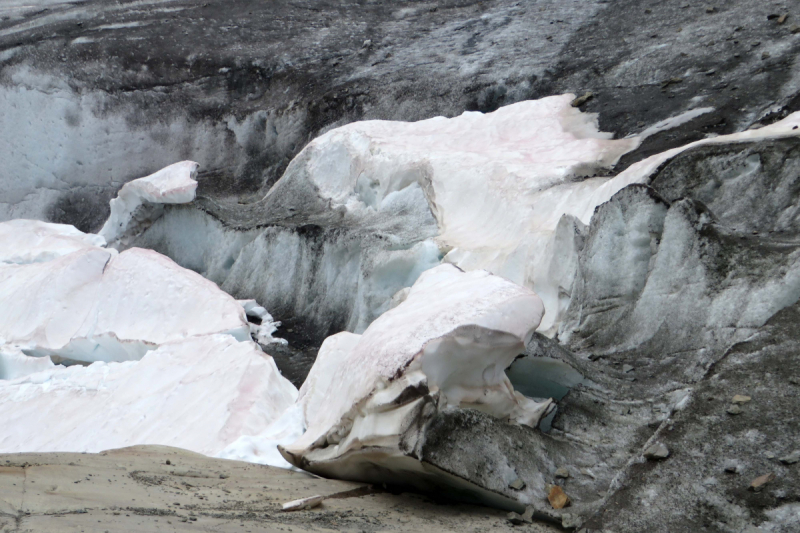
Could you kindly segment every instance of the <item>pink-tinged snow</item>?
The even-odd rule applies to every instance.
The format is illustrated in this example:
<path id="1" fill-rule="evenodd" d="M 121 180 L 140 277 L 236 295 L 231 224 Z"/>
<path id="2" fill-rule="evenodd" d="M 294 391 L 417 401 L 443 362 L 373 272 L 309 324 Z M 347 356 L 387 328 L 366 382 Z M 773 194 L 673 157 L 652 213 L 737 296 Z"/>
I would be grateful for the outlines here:
<path id="1" fill-rule="evenodd" d="M 117 241 L 133 226 L 144 221 L 136 219 L 143 214 L 137 211 L 140 207 L 155 204 L 179 204 L 194 201 L 197 185 L 195 178 L 199 164 L 192 161 L 182 161 L 168 166 L 151 175 L 128 182 L 120 190 L 116 198 L 110 201 L 111 214 L 99 233 L 103 237 L 110 243 Z"/>
<path id="2" fill-rule="evenodd" d="M 565 273 L 574 267 L 574 254 L 563 251 L 566 242 L 556 239 L 556 231 L 564 215 L 570 215 L 587 225 L 596 207 L 628 184 L 645 182 L 660 164 L 686 149 L 706 143 L 730 142 L 799 134 L 797 113 L 772 126 L 696 142 L 652 157 L 634 165 L 613 178 L 600 177 L 625 153 L 639 146 L 642 136 L 616 140 L 598 130 L 596 117 L 569 106 L 574 95 L 561 95 L 509 105 L 487 115 L 472 111 L 451 119 L 440 117 L 413 123 L 382 121 L 356 122 L 330 131 L 311 142 L 291 164 L 283 180 L 309 179 L 331 203 L 353 210 L 381 210 L 382 206 L 414 187 L 420 187 L 439 226 L 438 244 L 447 261 L 466 270 L 484 269 L 536 290 L 548 310 L 539 329 L 555 332 L 570 288 L 561 285 L 572 277 Z M 659 123 L 643 135 L 673 127 L 710 110 L 701 107 Z"/>
<path id="3" fill-rule="evenodd" d="M 10 381 L 0 381 L 0 449 L 1 453 L 58 451 L 91 452 L 140 444 L 156 444 L 174 446 L 213 456 L 242 435 L 260 433 L 296 400 L 297 391 L 279 372 L 272 358 L 263 353 L 254 342 L 240 342 L 229 335 L 206 335 L 163 345 L 145 355 L 141 360 L 119 363 L 95 363 L 89 366 L 56 367 Z"/>
<path id="4" fill-rule="evenodd" d="M 33 355 L 54 355 L 78 361 L 118 361 L 138 359 L 148 350 L 164 343 L 212 333 L 229 333 L 242 340 L 249 339 L 249 328 L 242 307 L 231 297 L 200 275 L 179 266 L 166 257 L 153 251 L 133 248 L 121 253 L 100 248 L 87 248 L 46 262 L 23 265 L 0 264 L 0 336 L 6 343 L 20 345 Z"/>
<path id="5" fill-rule="evenodd" d="M 497 416 L 535 426 L 551 402 L 536 403 L 515 392 L 504 372 L 536 329 L 543 314 L 542 301 L 532 291 L 484 271 L 463 272 L 451 265 L 441 265 L 422 274 L 402 303 L 380 316 L 360 335 L 345 332 L 327 338 L 320 349 L 317 359 L 300 391 L 299 401 L 307 430 L 299 440 L 285 447 L 289 454 L 303 455 L 324 441 L 336 445 L 324 450 L 325 454 L 341 453 L 354 446 L 386 445 L 403 431 L 410 405 L 394 405 L 395 397 L 409 387 L 425 384 L 432 393 L 438 392 L 447 405 L 476 408 Z"/>
<path id="6" fill-rule="evenodd" d="M 84 233 L 70 225 L 49 223 L 40 221 L 19 219 L 0 223 L 0 263 L 22 264 L 48 261 L 75 251 L 105 246 L 105 240 L 98 235 Z"/>

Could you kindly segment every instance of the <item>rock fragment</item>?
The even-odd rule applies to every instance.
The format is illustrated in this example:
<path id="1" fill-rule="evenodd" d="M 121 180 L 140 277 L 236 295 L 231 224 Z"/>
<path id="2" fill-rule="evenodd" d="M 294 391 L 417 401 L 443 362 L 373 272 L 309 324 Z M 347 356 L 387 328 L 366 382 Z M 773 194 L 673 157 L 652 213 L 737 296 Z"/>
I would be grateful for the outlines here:
<path id="1" fill-rule="evenodd" d="M 281 510 L 286 512 L 299 510 L 310 509 L 319 506 L 325 498 L 319 494 L 312 496 L 284 503 Z"/>
<path id="2" fill-rule="evenodd" d="M 770 473 L 758 477 L 753 480 L 750 485 L 749 490 L 756 492 L 760 492 L 768 483 L 772 482 L 775 478 L 775 473 Z"/>
<path id="3" fill-rule="evenodd" d="M 515 512 L 509 512 L 507 515 L 507 520 L 513 525 L 520 525 L 524 523 L 533 523 L 533 515 L 534 509 L 532 506 L 528 506 L 523 514 L 521 515 Z"/>
<path id="4" fill-rule="evenodd" d="M 735 460 L 727 460 L 725 463 L 724 470 L 725 472 L 735 474 L 739 472 L 739 465 L 737 461 Z"/>
<path id="5" fill-rule="evenodd" d="M 548 494 L 547 498 L 551 506 L 555 509 L 561 509 L 568 506 L 571 503 L 569 498 L 561 487 L 557 485 L 548 485 Z"/>
<path id="6" fill-rule="evenodd" d="M 667 458 L 670 454 L 670 452 L 666 445 L 662 443 L 655 443 L 647 448 L 644 453 L 644 457 L 650 460 L 659 460 Z"/>
<path id="7" fill-rule="evenodd" d="M 518 478 L 517 478 L 510 483 L 509 482 L 509 487 L 515 490 L 520 490 L 524 489 L 526 485 L 524 481 Z"/>
<path id="8" fill-rule="evenodd" d="M 779 459 L 781 463 L 786 464 L 794 464 L 800 461 L 800 450 L 796 450 L 789 454 Z"/>
<path id="9" fill-rule="evenodd" d="M 585 104 L 588 100 L 592 99 L 594 95 L 591 91 L 587 91 L 584 95 L 576 98 L 571 102 L 571 106 L 577 108 Z"/>
<path id="10" fill-rule="evenodd" d="M 733 404 L 726 409 L 726 412 L 731 415 L 737 415 L 742 413 L 742 409 L 740 405 L 736 404 Z"/>
<path id="11" fill-rule="evenodd" d="M 570 474 L 568 469 L 564 467 L 563 467 L 556 469 L 555 476 L 556 478 L 560 478 L 565 479 L 569 478 Z"/>
<path id="12" fill-rule="evenodd" d="M 736 394 L 738 395 L 734 395 L 731 401 L 734 404 L 743 404 L 748 402 L 752 400 L 750 396 L 740 395 Z"/>
<path id="13" fill-rule="evenodd" d="M 622 367 L 623 374 L 624 373 L 628 373 L 634 370 L 634 367 L 630 365 L 626 364 Z"/>

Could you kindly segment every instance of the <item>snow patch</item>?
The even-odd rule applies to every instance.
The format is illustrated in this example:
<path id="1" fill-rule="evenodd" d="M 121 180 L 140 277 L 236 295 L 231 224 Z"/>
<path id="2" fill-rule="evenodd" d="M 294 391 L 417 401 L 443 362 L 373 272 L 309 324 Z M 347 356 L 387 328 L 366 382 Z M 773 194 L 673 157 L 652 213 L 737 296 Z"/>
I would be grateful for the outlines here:
<path id="1" fill-rule="evenodd" d="M 105 239 L 99 235 L 83 233 L 70 225 L 48 223 L 34 220 L 14 220 L 0 223 L 0 263 L 13 264 L 24 264 L 49 261 L 75 251 L 103 247 L 107 244 Z"/>
<path id="2" fill-rule="evenodd" d="M 162 345 L 139 360 L 120 363 L 94 363 L 88 366 L 52 367 L 31 375 L 3 383 L 0 387 L 0 453 L 65 451 L 74 452 L 93 452 L 141 444 L 157 444 L 179 447 L 208 455 L 215 455 L 243 434 L 256 434 L 261 432 L 295 401 L 298 392 L 279 372 L 272 359 L 251 342 L 240 342 L 231 336 L 218 334 L 201 336 Z"/>
<path id="3" fill-rule="evenodd" d="M 219 290 L 216 285 L 197 274 L 180 267 L 169 259 L 155 252 L 134 248 L 119 254 L 100 248 L 86 248 L 41 264 L 0 264 L 0 335 L 9 343 L 19 344 L 30 355 L 54 355 L 77 361 L 120 361 L 140 358 L 144 352 L 164 343 L 212 333 L 228 333 L 241 340 L 249 339 L 249 329 L 242 309 L 233 298 Z"/>

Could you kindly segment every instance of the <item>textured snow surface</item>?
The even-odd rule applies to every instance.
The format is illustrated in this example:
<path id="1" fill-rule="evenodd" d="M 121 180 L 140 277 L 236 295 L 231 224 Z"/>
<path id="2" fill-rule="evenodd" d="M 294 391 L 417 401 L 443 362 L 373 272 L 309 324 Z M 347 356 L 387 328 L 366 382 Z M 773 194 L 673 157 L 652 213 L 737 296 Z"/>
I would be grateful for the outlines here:
<path id="1" fill-rule="evenodd" d="M 307 430 L 299 440 L 284 448 L 294 464 L 302 463 L 298 458 L 320 449 L 327 461 L 350 450 L 374 445 L 397 449 L 399 436 L 404 432 L 420 402 L 420 391 L 429 391 L 438 395 L 440 407 L 455 406 L 476 408 L 496 416 L 535 426 L 550 402 L 538 404 L 515 392 L 504 372 L 536 329 L 543 314 L 542 301 L 532 291 L 484 271 L 463 272 L 452 265 L 442 265 L 423 273 L 410 290 L 404 301 L 375 320 L 362 335 L 343 332 L 326 339 L 306 381 L 301 388 L 299 400 Z"/>
<path id="2" fill-rule="evenodd" d="M 116 361 L 136 359 L 156 345 L 197 335 L 228 332 L 243 340 L 249 337 L 249 329 L 242 309 L 233 298 L 219 290 L 216 285 L 197 274 L 180 267 L 168 258 L 150 250 L 131 249 L 119 254 L 103 249 L 95 248 L 76 251 L 48 262 L 25 265 L 0 265 L 0 334 L 7 342 L 21 345 L 37 355 L 55 355 L 79 361 Z"/>
<path id="3" fill-rule="evenodd" d="M 137 179 L 127 183 L 121 188 L 117 196 L 110 203 L 111 214 L 99 233 L 110 243 L 114 243 L 129 233 L 145 229 L 163 212 L 156 207 L 160 204 L 178 204 L 191 202 L 195 197 L 197 183 L 194 179 L 199 165 L 191 161 L 182 161 L 168 166 L 149 176 Z"/>
<path id="4" fill-rule="evenodd" d="M 48 261 L 75 251 L 105 246 L 106 242 L 104 238 L 98 235 L 84 233 L 69 225 L 49 223 L 33 220 L 20 219 L 0 223 L 0 263 L 7 263 L 22 264 Z"/>
<path id="5" fill-rule="evenodd" d="M 0 384 L 0 452 L 84 451 L 91 452 L 139 444 L 159 444 L 179 447 L 209 455 L 215 455 L 241 435 L 260 433 L 296 400 L 297 390 L 279 374 L 272 358 L 262 352 L 255 343 L 238 341 L 230 335 L 206 335 L 163 345 L 145 355 L 141 360 L 119 363 L 95 363 L 89 366 L 56 367 Z"/>
<path id="6" fill-rule="evenodd" d="M 595 177 L 614 165 L 621 155 L 637 147 L 642 137 L 612 140 L 612 135 L 598 131 L 596 115 L 582 113 L 570 105 L 573 95 L 561 95 L 509 105 L 489 114 L 469 112 L 451 119 L 439 117 L 414 123 L 383 121 L 357 122 L 332 130 L 311 142 L 289 167 L 283 180 L 309 179 L 323 197 L 353 213 L 381 211 L 407 189 L 420 186 L 439 227 L 438 243 L 446 253 L 445 260 L 467 270 L 484 269 L 536 290 L 548 309 L 540 328 L 554 333 L 569 300 L 569 283 L 574 277 L 575 254 L 570 252 L 570 231 L 558 231 L 559 224 L 588 224 L 596 207 L 628 184 L 645 182 L 661 164 L 688 148 L 709 143 L 724 143 L 799 134 L 792 128 L 800 122 L 800 113 L 763 128 L 700 141 L 650 157 L 632 166 L 613 178 Z M 701 108 L 654 126 L 659 132 L 710 110 Z"/>

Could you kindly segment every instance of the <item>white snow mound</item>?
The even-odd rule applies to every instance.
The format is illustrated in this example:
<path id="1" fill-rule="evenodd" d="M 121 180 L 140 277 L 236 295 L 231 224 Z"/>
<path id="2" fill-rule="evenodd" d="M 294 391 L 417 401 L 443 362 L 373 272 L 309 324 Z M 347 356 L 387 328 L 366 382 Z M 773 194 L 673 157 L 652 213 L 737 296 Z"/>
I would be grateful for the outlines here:
<path id="1" fill-rule="evenodd" d="M 279 372 L 272 358 L 265 354 L 252 342 L 240 342 L 229 335 L 206 335 L 163 345 L 145 355 L 141 360 L 121 363 L 95 363 L 88 366 L 54 367 L 14 380 L 0 383 L 0 453 L 61 451 L 92 452 L 140 444 L 157 444 L 179 447 L 207 455 L 215 455 L 241 435 L 260 433 L 296 400 L 297 391 Z"/>
<path id="2" fill-rule="evenodd" d="M 35 220 L 18 219 L 0 223 L 0 263 L 24 264 L 38 262 L 45 262 L 75 251 L 105 246 L 106 242 L 104 238 L 98 235 L 84 233 L 70 225 L 49 223 Z"/>
<path id="3" fill-rule="evenodd" d="M 213 333 L 229 333 L 240 340 L 249 339 L 249 328 L 243 310 L 232 297 L 198 274 L 180 267 L 167 257 L 152 251 L 134 248 L 118 254 L 113 249 L 85 248 L 47 262 L 22 265 L 0 263 L 0 335 L 6 343 L 21 345 L 29 355 L 51 355 L 76 361 L 120 361 L 138 359 L 147 351 L 161 344 Z"/>

